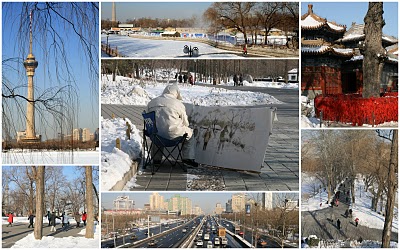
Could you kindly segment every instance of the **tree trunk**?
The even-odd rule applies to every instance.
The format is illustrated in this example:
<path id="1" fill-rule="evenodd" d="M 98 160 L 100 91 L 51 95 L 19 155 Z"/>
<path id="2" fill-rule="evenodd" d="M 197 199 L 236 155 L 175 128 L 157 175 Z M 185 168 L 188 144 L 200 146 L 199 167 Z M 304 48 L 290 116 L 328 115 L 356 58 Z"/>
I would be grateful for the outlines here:
<path id="1" fill-rule="evenodd" d="M 36 216 L 34 228 L 34 236 L 36 240 L 40 240 L 42 239 L 42 235 L 44 208 L 44 189 L 45 181 L 44 177 L 45 171 L 45 166 L 38 166 L 36 171 L 35 169 L 34 171 L 36 174 L 36 212 L 35 216 Z"/>
<path id="2" fill-rule="evenodd" d="M 382 235 L 382 248 L 389 248 L 390 246 L 391 233 L 392 227 L 392 223 L 394 212 L 394 207 L 396 191 L 396 185 L 397 187 L 395 169 L 397 169 L 398 163 L 397 161 L 398 157 L 398 130 L 394 129 L 393 132 L 393 137 L 391 147 L 390 159 L 388 175 L 388 184 L 387 199 L 385 213 L 385 218 L 384 227 Z"/>
<path id="3" fill-rule="evenodd" d="M 385 23 L 383 19 L 383 2 L 370 2 L 367 13 L 364 19 L 365 24 L 364 31 L 365 37 L 364 46 L 361 50 L 364 56 L 363 65 L 363 98 L 375 97 L 379 97 L 380 93 L 380 84 L 381 74 L 383 67 L 385 52 L 385 50 L 382 46 L 382 29 Z"/>
<path id="4" fill-rule="evenodd" d="M 94 238 L 94 204 L 93 200 L 92 175 L 92 166 L 87 166 L 85 167 L 86 181 L 86 196 L 87 216 L 87 221 L 85 238 Z"/>

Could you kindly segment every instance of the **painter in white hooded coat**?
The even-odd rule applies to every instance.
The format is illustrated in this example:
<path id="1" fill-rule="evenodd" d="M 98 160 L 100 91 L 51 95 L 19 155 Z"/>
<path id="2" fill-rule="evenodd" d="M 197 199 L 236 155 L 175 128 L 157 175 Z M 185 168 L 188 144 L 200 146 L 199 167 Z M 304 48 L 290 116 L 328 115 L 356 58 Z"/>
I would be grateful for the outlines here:
<path id="1" fill-rule="evenodd" d="M 164 90 L 162 95 L 151 100 L 148 104 L 147 108 L 148 112 L 155 111 L 156 113 L 156 120 L 158 132 L 159 135 L 167 139 L 173 139 L 182 136 L 186 133 L 188 134 L 187 141 L 184 145 L 183 152 L 183 159 L 194 159 L 194 148 L 192 136 L 194 131 L 189 127 L 189 123 L 185 107 L 182 102 L 182 98 L 178 86 L 174 84 L 167 86 Z M 157 160 L 161 160 L 161 154 L 154 157 Z"/>

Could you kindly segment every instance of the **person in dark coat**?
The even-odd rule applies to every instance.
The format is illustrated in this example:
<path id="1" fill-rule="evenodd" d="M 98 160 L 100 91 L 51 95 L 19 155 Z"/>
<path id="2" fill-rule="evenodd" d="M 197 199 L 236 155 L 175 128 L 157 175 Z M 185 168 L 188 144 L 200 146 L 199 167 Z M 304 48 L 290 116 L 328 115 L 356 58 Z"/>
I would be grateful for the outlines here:
<path id="1" fill-rule="evenodd" d="M 178 82 L 181 83 L 182 83 L 182 75 L 179 75 L 178 78 Z"/>
<path id="2" fill-rule="evenodd" d="M 56 223 L 56 219 L 61 219 L 60 217 L 56 216 L 55 212 L 53 212 L 50 217 L 51 218 L 50 221 L 51 227 L 50 232 L 54 232 L 57 230 L 55 229 Z"/>
<path id="3" fill-rule="evenodd" d="M 189 83 L 192 85 L 194 85 L 193 77 L 190 73 L 189 79 Z"/>
<path id="4" fill-rule="evenodd" d="M 86 225 L 87 215 L 85 211 L 82 215 L 82 220 L 84 224 L 85 227 Z"/>
<path id="5" fill-rule="evenodd" d="M 187 74 L 184 74 L 183 79 L 184 83 L 187 83 L 188 78 Z"/>
<path id="6" fill-rule="evenodd" d="M 350 217 L 352 217 L 352 212 L 353 212 L 351 208 L 350 207 L 349 212 Z"/>
<path id="7" fill-rule="evenodd" d="M 340 231 L 341 227 L 341 222 L 339 218 L 337 221 L 337 227 Z"/>
<path id="8" fill-rule="evenodd" d="M 33 225 L 35 216 L 31 213 L 30 214 L 28 217 L 29 223 L 28 229 L 29 228 L 32 226 L 33 229 L 34 227 L 34 223 Z"/>
<path id="9" fill-rule="evenodd" d="M 238 78 L 236 74 L 235 73 L 233 77 L 234 85 L 235 86 L 237 86 L 238 80 Z"/>
<path id="10" fill-rule="evenodd" d="M 46 216 L 48 220 L 48 226 L 51 226 L 51 215 L 50 211 L 48 211 Z"/>
<path id="11" fill-rule="evenodd" d="M 241 73 L 239 76 L 239 86 L 243 86 L 243 77 Z"/>
<path id="12" fill-rule="evenodd" d="M 344 214 L 346 218 L 347 218 L 349 214 L 349 210 L 347 209 L 346 209 Z"/>

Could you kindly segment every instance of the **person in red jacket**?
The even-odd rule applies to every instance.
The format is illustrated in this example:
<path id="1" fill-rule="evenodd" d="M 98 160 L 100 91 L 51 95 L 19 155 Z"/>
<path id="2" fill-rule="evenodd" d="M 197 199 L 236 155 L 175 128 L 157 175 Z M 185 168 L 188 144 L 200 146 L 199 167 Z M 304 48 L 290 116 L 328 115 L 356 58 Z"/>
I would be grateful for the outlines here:
<path id="1" fill-rule="evenodd" d="M 360 218 L 356 218 L 355 221 L 355 226 L 358 227 L 359 219 Z"/>
<path id="2" fill-rule="evenodd" d="M 84 224 L 85 227 L 86 225 L 87 215 L 85 211 L 82 215 L 82 220 Z"/>
<path id="3" fill-rule="evenodd" d="M 14 217 L 13 213 L 10 212 L 8 215 L 8 219 L 9 225 L 8 223 L 7 227 L 11 226 L 12 228 L 13 218 Z"/>

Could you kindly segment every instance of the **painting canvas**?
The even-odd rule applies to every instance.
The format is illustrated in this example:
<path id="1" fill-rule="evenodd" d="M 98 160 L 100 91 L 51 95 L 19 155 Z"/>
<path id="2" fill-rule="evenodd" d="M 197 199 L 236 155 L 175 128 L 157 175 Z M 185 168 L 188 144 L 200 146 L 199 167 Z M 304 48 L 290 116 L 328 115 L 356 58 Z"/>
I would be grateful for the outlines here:
<path id="1" fill-rule="evenodd" d="M 276 118 L 276 108 L 272 107 L 254 108 L 212 107 L 185 105 L 195 140 L 195 156 L 196 162 L 203 164 L 233 169 L 260 172 L 263 163 L 270 134 L 272 133 L 273 123 Z"/>

